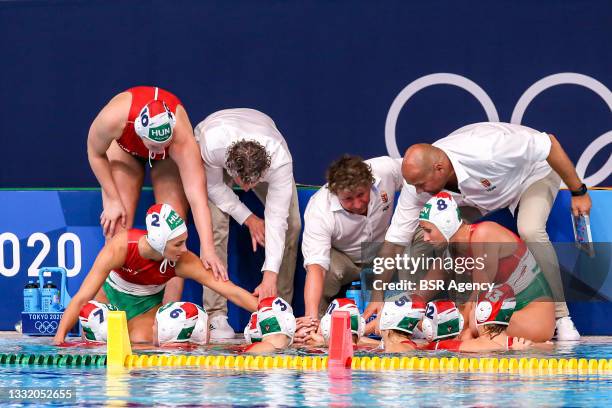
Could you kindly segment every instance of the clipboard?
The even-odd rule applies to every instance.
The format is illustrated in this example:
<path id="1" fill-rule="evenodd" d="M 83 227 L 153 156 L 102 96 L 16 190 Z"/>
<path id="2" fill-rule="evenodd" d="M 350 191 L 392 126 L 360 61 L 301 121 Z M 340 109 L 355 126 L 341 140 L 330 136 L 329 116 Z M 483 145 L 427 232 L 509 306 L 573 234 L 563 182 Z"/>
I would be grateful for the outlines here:
<path id="1" fill-rule="evenodd" d="M 575 242 L 577 248 L 587 253 L 590 257 L 594 257 L 595 254 L 590 224 L 590 217 L 586 215 L 575 216 L 571 214 L 573 230 L 574 234 Z"/>

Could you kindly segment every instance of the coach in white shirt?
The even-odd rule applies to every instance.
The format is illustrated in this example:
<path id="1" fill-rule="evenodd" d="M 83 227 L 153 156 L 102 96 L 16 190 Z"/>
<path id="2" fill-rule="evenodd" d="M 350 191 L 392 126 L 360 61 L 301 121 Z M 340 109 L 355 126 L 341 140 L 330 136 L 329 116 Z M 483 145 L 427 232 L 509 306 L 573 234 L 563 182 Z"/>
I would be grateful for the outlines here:
<path id="1" fill-rule="evenodd" d="M 325 311 L 333 296 L 337 294 L 342 286 L 360 278 L 360 266 L 362 262 L 362 242 L 382 242 L 393 212 L 395 194 L 402 188 L 401 160 L 383 156 L 364 161 L 359 157 L 346 155 L 330 165 L 327 172 L 327 184 L 311 197 L 304 215 L 305 224 L 302 245 L 305 266 L 307 273 L 304 294 L 306 316 L 302 320 L 317 321 Z"/>
<path id="2" fill-rule="evenodd" d="M 572 192 L 572 210 L 574 214 L 589 214 L 591 203 L 586 187 L 576 174 L 575 168 L 554 136 L 524 126 L 504 123 L 485 122 L 468 125 L 439 140 L 432 145 L 424 144 L 413 145 L 406 151 L 402 166 L 403 177 L 411 188 L 403 188 L 392 222 L 384 240 L 390 243 L 410 243 L 417 231 L 419 211 L 431 196 L 443 190 L 450 191 L 460 206 L 474 207 L 482 214 L 508 207 L 516 217 L 519 236 L 529 244 L 552 289 L 556 301 L 557 340 L 576 340 L 580 337 L 571 320 L 564 298 L 557 257 L 546 231 L 546 223 L 562 179 Z"/>
<path id="3" fill-rule="evenodd" d="M 214 242 L 220 258 L 227 265 L 227 245 L 230 215 L 240 224 L 244 224 L 249 228 L 254 252 L 259 244 L 265 248 L 265 260 L 262 268 L 263 276 L 261 283 L 253 293 L 260 298 L 279 295 L 288 302 L 292 301 L 298 238 L 301 225 L 296 186 L 293 177 L 292 158 L 285 140 L 270 117 L 261 112 L 251 109 L 228 109 L 213 113 L 196 126 L 194 133 L 198 142 L 206 170 L 208 193 L 213 223 Z M 211 338 L 232 338 L 234 334 L 227 322 L 227 301 L 209 288 L 204 288 L 204 305 L 211 318 Z M 232 189 L 233 182 L 246 191 L 252 189 L 265 206 L 264 219 L 257 217 L 242 203 Z"/>

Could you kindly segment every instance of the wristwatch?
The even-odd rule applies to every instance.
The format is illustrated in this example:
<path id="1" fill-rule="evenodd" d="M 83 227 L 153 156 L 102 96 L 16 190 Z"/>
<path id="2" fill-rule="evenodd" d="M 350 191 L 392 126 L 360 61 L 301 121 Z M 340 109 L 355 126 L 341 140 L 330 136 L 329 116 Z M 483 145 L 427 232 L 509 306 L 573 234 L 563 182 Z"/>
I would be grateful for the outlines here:
<path id="1" fill-rule="evenodd" d="M 588 190 L 586 185 L 583 183 L 578 190 L 570 190 L 571 196 L 573 197 L 582 196 L 586 194 L 587 194 Z"/>

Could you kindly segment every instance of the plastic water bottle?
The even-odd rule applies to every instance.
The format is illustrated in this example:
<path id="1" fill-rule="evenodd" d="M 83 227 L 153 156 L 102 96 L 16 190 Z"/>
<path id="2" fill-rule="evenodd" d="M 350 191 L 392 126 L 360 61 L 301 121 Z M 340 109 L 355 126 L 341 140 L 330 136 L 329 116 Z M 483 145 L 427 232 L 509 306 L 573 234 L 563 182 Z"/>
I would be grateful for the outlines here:
<path id="1" fill-rule="evenodd" d="M 363 313 L 364 307 L 362 300 L 361 291 L 361 281 L 355 281 L 351 283 L 351 285 L 346 292 L 346 298 L 353 300 L 359 309 L 360 313 Z"/>
<path id="2" fill-rule="evenodd" d="M 59 310 L 60 301 L 59 300 L 59 291 L 52 281 L 47 281 L 41 291 L 42 308 L 42 312 L 53 312 Z"/>
<path id="3" fill-rule="evenodd" d="M 37 282 L 33 280 L 29 280 L 25 286 L 23 294 L 24 304 L 24 312 L 36 312 L 40 311 L 40 297 L 39 286 Z"/>

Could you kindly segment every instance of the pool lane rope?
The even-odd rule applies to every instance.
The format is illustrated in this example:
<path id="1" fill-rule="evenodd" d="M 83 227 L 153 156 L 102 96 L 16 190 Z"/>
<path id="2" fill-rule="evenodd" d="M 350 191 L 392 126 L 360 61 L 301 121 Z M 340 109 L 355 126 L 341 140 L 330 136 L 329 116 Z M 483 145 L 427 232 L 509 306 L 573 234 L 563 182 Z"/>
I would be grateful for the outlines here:
<path id="1" fill-rule="evenodd" d="M 75 367 L 141 368 L 152 367 L 248 370 L 252 369 L 259 370 L 283 369 L 316 371 L 328 369 L 328 356 L 298 356 L 210 355 L 138 355 L 132 354 L 125 313 L 112 311 L 108 315 L 108 329 L 107 355 L 98 355 L 60 354 L 54 355 L 22 354 L 0 354 L 0 365 Z M 574 374 L 581 375 L 596 374 L 601 375 L 612 374 L 612 359 L 503 358 L 413 357 L 364 356 L 350 358 L 350 368 L 354 370 L 374 371 L 389 370 L 397 370 L 431 372 L 461 372 L 514 373 L 536 375 Z"/>
<path id="2" fill-rule="evenodd" d="M 465 372 L 510 373 L 545 375 L 566 374 L 612 374 L 612 360 L 594 359 L 497 358 L 449 358 L 365 356 L 351 358 L 351 369 L 369 371 L 394 370 L 434 372 Z M 247 370 L 265 370 L 280 369 L 318 371 L 328 369 L 328 356 L 296 356 L 210 355 L 135 355 L 131 354 L 126 356 L 121 367 L 130 368 L 141 368 L 154 367 Z M 23 354 L 0 354 L 0 365 L 40 366 L 73 367 L 105 367 L 107 363 L 107 355 L 43 355 Z"/>

